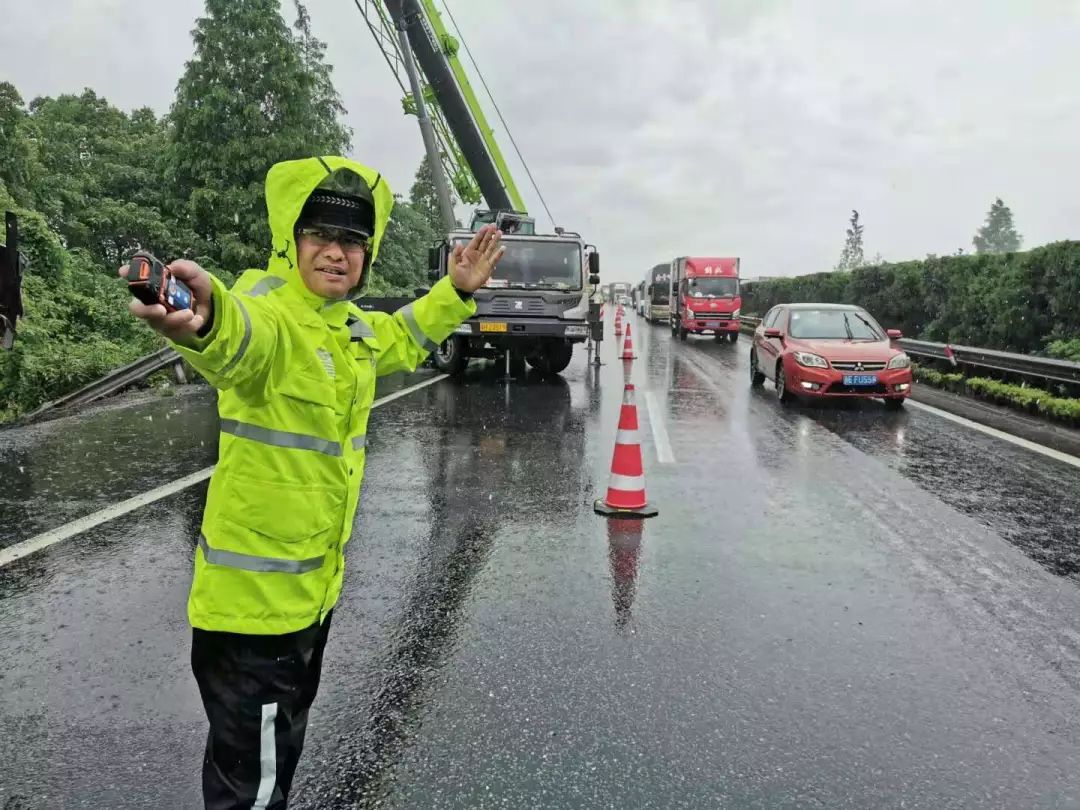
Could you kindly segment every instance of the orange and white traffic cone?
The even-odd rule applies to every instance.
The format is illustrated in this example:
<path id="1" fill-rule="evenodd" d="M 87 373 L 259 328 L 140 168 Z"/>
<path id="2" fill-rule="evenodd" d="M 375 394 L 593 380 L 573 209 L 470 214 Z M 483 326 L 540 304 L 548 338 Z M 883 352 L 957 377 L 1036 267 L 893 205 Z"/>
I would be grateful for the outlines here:
<path id="1" fill-rule="evenodd" d="M 623 320 L 622 309 L 621 306 L 616 310 L 615 323 L 615 333 L 616 337 L 621 337 L 623 333 Z"/>
<path id="2" fill-rule="evenodd" d="M 625 332 L 625 337 L 620 358 L 625 361 L 637 359 L 634 352 L 631 335 L 631 324 L 627 322 Z"/>
<path id="3" fill-rule="evenodd" d="M 647 502 L 642 454 L 639 436 L 637 412 L 634 394 L 634 384 L 626 382 L 608 488 L 605 497 L 594 502 L 594 511 L 604 516 L 628 518 L 633 517 L 644 518 L 657 516 L 658 510 Z"/>

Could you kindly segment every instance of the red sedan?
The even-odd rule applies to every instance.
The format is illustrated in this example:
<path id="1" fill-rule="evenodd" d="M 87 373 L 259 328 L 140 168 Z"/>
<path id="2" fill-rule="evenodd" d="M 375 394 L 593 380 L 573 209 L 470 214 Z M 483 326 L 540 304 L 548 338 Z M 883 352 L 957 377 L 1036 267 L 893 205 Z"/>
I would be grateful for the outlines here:
<path id="1" fill-rule="evenodd" d="M 890 342 L 901 337 L 899 330 L 885 330 L 864 310 L 856 306 L 827 304 L 788 304 L 776 306 L 767 313 L 755 331 L 750 357 L 751 384 L 759 387 L 768 377 L 774 380 L 778 398 L 785 403 L 796 397 L 832 397 L 883 398 L 889 408 L 900 408 L 911 391 L 912 376 L 910 358 Z"/>

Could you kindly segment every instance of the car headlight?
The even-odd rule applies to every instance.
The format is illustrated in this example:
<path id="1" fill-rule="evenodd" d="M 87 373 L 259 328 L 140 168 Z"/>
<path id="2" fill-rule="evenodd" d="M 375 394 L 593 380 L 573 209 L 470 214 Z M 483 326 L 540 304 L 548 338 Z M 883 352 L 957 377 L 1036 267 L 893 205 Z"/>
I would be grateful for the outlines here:
<path id="1" fill-rule="evenodd" d="M 797 363 L 803 366 L 809 367 L 828 368 L 828 362 L 822 357 L 818 355 L 806 352 L 796 351 L 793 355 Z"/>
<path id="2" fill-rule="evenodd" d="M 904 352 L 893 357 L 888 363 L 888 369 L 895 369 L 906 368 L 910 367 L 910 358 Z"/>

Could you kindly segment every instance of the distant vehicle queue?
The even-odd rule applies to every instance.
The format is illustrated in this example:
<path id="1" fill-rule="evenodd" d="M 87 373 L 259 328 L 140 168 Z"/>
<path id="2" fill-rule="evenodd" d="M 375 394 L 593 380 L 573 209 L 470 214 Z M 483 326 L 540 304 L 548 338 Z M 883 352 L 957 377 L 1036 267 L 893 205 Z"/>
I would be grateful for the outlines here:
<path id="1" fill-rule="evenodd" d="M 751 385 L 756 387 L 769 380 L 773 382 L 778 400 L 785 404 L 797 399 L 846 398 L 880 398 L 891 408 L 900 408 L 910 395 L 912 380 L 910 359 L 896 343 L 903 335 L 897 330 L 883 328 L 865 309 L 856 306 L 808 303 L 774 306 L 761 320 L 753 336 L 749 360 Z M 739 257 L 682 257 L 653 266 L 636 286 L 620 283 L 605 285 L 604 300 L 628 306 L 649 323 L 668 322 L 673 335 L 685 342 L 689 334 L 712 335 L 716 342 L 735 343 L 739 338 L 741 309 Z"/>

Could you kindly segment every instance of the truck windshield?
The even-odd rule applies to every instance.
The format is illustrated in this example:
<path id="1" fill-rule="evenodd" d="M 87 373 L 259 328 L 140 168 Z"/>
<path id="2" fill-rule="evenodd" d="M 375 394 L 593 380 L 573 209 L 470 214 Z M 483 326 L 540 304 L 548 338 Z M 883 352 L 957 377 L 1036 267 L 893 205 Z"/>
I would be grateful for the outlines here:
<path id="1" fill-rule="evenodd" d="M 738 293 L 738 279 L 731 277 L 690 277 L 687 282 L 688 295 L 696 297 L 716 298 L 735 297 Z"/>
<path id="2" fill-rule="evenodd" d="M 790 336 L 794 338 L 815 339 L 878 340 L 884 339 L 884 334 L 873 320 L 866 314 L 842 310 L 794 310 L 790 316 Z"/>
<path id="3" fill-rule="evenodd" d="M 573 242 L 544 242 L 537 240 L 516 240 L 504 237 L 501 242 L 505 251 L 486 287 L 493 288 L 561 289 L 582 289 L 583 259 L 580 245 Z M 460 244 L 466 244 L 465 240 L 455 240 Z"/>

